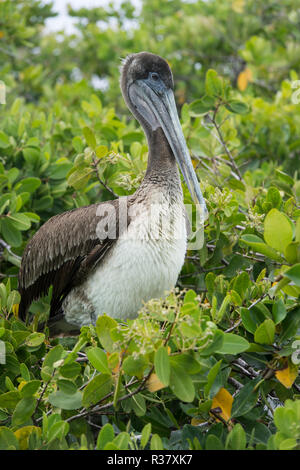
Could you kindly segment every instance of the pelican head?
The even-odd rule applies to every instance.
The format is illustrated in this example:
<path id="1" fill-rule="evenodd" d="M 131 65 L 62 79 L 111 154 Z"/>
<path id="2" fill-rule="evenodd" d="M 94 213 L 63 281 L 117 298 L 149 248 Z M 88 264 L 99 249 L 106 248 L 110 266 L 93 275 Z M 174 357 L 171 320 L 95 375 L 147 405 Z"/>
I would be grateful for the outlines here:
<path id="1" fill-rule="evenodd" d="M 178 115 L 174 97 L 174 84 L 171 70 L 166 60 L 154 54 L 147 52 L 141 52 L 127 57 L 123 64 L 121 75 L 121 88 L 124 99 L 127 105 L 135 117 L 143 126 L 147 135 L 149 135 L 159 128 L 161 128 L 170 146 L 184 178 L 193 199 L 196 204 L 201 206 L 201 214 L 204 221 L 207 215 L 206 206 L 193 166 L 181 126 Z"/>

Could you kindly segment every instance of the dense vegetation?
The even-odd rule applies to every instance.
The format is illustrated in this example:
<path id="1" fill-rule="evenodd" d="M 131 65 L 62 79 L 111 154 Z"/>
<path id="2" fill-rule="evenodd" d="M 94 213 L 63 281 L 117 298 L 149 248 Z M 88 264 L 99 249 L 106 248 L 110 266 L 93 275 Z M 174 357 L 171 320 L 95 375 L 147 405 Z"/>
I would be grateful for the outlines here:
<path id="1" fill-rule="evenodd" d="M 0 2 L 0 242 L 0 449 L 300 449 L 300 383 L 298 372 L 300 341 L 300 188 L 299 169 L 300 147 L 300 10 L 298 1 L 213 0 L 197 2 L 142 0 L 140 13 L 127 0 L 116 10 L 112 7 L 69 11 L 77 23 L 75 34 L 49 33 L 44 22 L 53 15 L 51 5 L 35 0 L 4 0 Z M 210 214 L 205 226 L 205 243 L 201 250 L 189 251 L 176 289 L 165 301 L 155 299 L 145 306 L 136 319 L 123 324 L 103 315 L 95 326 L 83 327 L 78 338 L 49 339 L 47 330 L 37 333 L 37 322 L 46 318 L 50 299 L 44 298 L 31 306 L 36 319 L 26 327 L 18 318 L 17 272 L 25 245 L 41 224 L 53 215 L 80 206 L 134 192 L 143 177 L 147 159 L 145 135 L 126 109 L 118 87 L 120 58 L 145 49 L 164 56 L 172 67 L 182 125 Z M 184 185 L 186 203 L 192 202 Z"/>

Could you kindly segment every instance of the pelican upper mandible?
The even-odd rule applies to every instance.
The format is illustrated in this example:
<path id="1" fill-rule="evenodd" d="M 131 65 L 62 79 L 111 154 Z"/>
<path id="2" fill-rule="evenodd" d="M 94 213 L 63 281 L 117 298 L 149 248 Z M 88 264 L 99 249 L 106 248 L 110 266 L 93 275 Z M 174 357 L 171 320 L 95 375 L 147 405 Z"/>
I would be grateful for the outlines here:
<path id="1" fill-rule="evenodd" d="M 128 56 L 123 62 L 120 81 L 123 97 L 129 109 L 144 129 L 149 148 L 147 170 L 140 186 L 134 194 L 109 201 L 78 208 L 52 217 L 37 231 L 25 248 L 19 273 L 19 290 L 21 295 L 20 316 L 24 320 L 31 302 L 47 293 L 51 285 L 53 286 L 49 320 L 53 332 L 78 330 L 82 325 L 95 324 L 98 317 L 103 314 L 122 319 L 135 317 L 145 302 L 153 298 L 159 298 L 174 287 L 183 264 L 187 247 L 186 217 L 179 168 L 195 203 L 199 205 L 205 218 L 206 207 L 183 134 L 177 112 L 173 91 L 174 87 L 172 73 L 166 60 L 149 52 L 141 52 Z"/>

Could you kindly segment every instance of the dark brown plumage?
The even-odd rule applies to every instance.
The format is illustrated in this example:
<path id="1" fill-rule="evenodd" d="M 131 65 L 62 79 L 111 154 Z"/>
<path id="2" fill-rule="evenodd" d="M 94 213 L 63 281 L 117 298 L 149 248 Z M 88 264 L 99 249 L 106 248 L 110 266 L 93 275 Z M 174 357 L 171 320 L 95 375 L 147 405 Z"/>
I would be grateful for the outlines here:
<path id="1" fill-rule="evenodd" d="M 26 246 L 23 255 L 19 275 L 19 289 L 21 296 L 21 301 L 19 311 L 20 318 L 25 320 L 27 310 L 32 301 L 48 293 L 49 287 L 53 285 L 50 313 L 50 317 L 54 317 L 59 311 L 63 300 L 73 287 L 84 281 L 90 270 L 94 269 L 116 240 L 110 237 L 100 241 L 95 230 L 101 218 L 96 213 L 100 204 L 94 204 L 89 206 L 79 208 L 54 216 L 41 227 Z M 105 204 L 112 204 L 118 215 L 118 200 L 105 202 Z M 129 208 L 133 201 L 131 196 L 128 201 Z M 116 226 L 117 235 L 120 227 Z"/>

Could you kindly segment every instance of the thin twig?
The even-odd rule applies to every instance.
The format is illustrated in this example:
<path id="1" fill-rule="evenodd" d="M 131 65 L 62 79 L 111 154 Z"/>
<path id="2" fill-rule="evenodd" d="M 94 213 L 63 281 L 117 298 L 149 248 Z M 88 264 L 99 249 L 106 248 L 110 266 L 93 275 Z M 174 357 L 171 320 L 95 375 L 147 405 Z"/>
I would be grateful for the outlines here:
<path id="1" fill-rule="evenodd" d="M 208 114 L 208 119 L 211 121 L 215 128 L 217 132 L 219 141 L 223 147 L 231 163 L 237 174 L 239 179 L 243 182 L 244 182 L 243 178 L 239 169 L 235 161 L 233 156 L 230 151 L 223 137 L 220 127 L 217 123 L 215 119 L 215 115 L 212 119 Z"/>
<path id="2" fill-rule="evenodd" d="M 105 189 L 111 193 L 115 198 L 119 198 L 119 195 L 114 192 L 101 178 L 99 172 L 98 166 L 98 162 L 94 157 L 93 159 L 93 164 L 94 170 L 96 174 L 97 178 L 101 185 L 105 187 Z"/>
<path id="3" fill-rule="evenodd" d="M 11 246 L 6 243 L 3 239 L 0 239 L 0 245 L 1 245 L 7 250 L 9 254 L 19 260 L 21 260 L 21 257 L 17 255 L 11 251 Z"/>
<path id="4" fill-rule="evenodd" d="M 45 383 L 40 395 L 37 401 L 34 413 L 32 418 L 35 423 L 39 422 L 35 419 L 34 416 L 36 413 L 40 404 L 45 393 L 47 388 L 51 381 L 54 376 L 56 369 L 54 368 L 52 372 L 51 376 L 47 382 Z"/>

